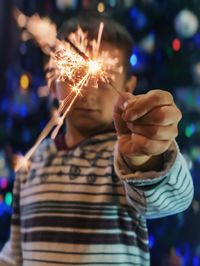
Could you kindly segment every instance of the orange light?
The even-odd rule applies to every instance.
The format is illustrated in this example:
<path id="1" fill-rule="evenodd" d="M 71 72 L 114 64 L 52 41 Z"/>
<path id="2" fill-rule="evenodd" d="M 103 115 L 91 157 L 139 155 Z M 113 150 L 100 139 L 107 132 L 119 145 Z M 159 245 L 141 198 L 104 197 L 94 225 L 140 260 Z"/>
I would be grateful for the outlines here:
<path id="1" fill-rule="evenodd" d="M 26 91 L 28 89 L 30 82 L 29 78 L 27 74 L 23 74 L 20 78 L 20 86 L 22 90 Z"/>
<path id="2" fill-rule="evenodd" d="M 99 13 L 103 13 L 105 9 L 105 7 L 104 3 L 100 2 L 99 1 L 97 8 L 97 9 Z"/>

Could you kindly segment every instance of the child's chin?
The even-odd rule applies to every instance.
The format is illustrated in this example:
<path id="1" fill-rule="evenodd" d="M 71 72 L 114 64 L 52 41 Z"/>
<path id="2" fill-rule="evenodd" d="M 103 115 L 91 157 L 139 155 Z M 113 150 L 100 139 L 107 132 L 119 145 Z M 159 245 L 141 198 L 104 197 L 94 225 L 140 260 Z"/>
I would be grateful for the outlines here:
<path id="1" fill-rule="evenodd" d="M 76 128 L 80 131 L 89 132 L 93 131 L 92 132 L 100 130 L 102 128 L 104 128 L 104 123 L 103 123 L 94 117 L 90 117 L 88 114 L 87 116 L 77 117 L 77 119 L 74 115 L 70 120 L 68 116 L 68 121 Z"/>

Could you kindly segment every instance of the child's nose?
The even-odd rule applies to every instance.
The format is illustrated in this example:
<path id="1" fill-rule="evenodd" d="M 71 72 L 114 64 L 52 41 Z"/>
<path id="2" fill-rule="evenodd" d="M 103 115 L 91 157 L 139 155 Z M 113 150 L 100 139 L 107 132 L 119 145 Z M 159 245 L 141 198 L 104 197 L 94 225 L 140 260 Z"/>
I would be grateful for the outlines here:
<path id="1" fill-rule="evenodd" d="M 85 89 L 84 87 L 81 93 L 83 102 L 84 101 L 91 102 L 95 102 L 97 101 L 99 88 L 98 87 L 94 87 L 90 86 L 92 87 L 87 86 Z"/>

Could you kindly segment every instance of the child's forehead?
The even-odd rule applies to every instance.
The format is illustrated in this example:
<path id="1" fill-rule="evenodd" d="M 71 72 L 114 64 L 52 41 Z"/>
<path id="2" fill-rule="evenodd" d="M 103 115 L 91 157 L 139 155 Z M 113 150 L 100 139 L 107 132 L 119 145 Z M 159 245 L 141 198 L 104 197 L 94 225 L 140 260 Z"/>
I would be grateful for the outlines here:
<path id="1" fill-rule="evenodd" d="M 110 56 L 113 57 L 113 56 L 116 57 L 122 62 L 124 61 L 124 55 L 125 51 L 123 51 L 123 49 L 118 47 L 118 46 L 113 43 L 106 42 L 102 40 L 101 43 L 100 51 L 108 51 Z"/>

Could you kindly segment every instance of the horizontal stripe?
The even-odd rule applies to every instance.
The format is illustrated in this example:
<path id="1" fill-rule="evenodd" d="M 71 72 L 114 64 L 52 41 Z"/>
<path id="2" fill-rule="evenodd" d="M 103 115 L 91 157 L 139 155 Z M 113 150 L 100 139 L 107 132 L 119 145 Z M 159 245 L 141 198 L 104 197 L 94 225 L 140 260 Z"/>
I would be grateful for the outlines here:
<path id="1" fill-rule="evenodd" d="M 43 169 L 47 168 L 47 166 L 52 168 L 67 167 L 79 167 L 83 169 L 83 171 L 91 167 L 91 158 L 88 158 L 89 162 L 89 163 L 84 165 L 79 162 L 79 164 L 72 163 L 70 162 L 66 162 L 66 160 L 65 158 L 65 162 L 60 162 L 60 163 L 52 161 L 50 166 L 46 165 L 45 161 L 39 162 L 41 163 L 37 165 L 33 165 L 32 171 L 33 169 L 37 170 L 37 168 L 41 168 Z M 112 166 L 112 164 L 101 165 L 96 162 L 92 166 L 95 171 L 96 168 L 98 172 L 99 170 L 100 169 L 111 168 Z M 97 159 L 98 161 L 98 158 Z"/>
<path id="2" fill-rule="evenodd" d="M 99 186 L 98 188 L 91 185 L 86 186 L 88 185 L 87 184 L 83 185 L 79 185 L 78 181 L 77 184 L 73 185 L 71 185 L 70 181 L 67 183 L 56 183 L 54 184 L 50 183 L 47 181 L 48 182 L 43 182 L 39 185 L 32 187 L 33 186 L 27 184 L 27 188 L 25 190 L 21 191 L 21 198 L 22 198 L 27 195 L 29 195 L 33 192 L 36 193 L 50 191 L 60 191 L 61 193 L 66 192 L 66 193 L 69 192 L 73 191 L 75 194 L 76 192 L 83 193 L 90 193 L 95 194 L 108 193 L 115 192 L 119 195 L 124 195 L 124 186 L 122 185 L 116 187 L 110 186 Z"/>
<path id="3" fill-rule="evenodd" d="M 21 202 L 21 208 L 32 208 L 32 207 L 44 204 L 45 206 L 49 205 L 50 206 L 62 205 L 63 206 L 68 206 L 69 209 L 71 205 L 71 208 L 88 208 L 96 210 L 98 209 L 101 210 L 109 210 L 125 208 L 131 209 L 131 207 L 126 204 L 120 204 L 117 202 L 118 205 L 117 206 L 115 202 L 92 202 L 75 201 L 66 201 L 68 202 L 61 200 L 53 200 L 50 199 L 46 200 L 41 200 L 43 201 L 37 200 L 37 202 L 31 202 L 27 204 L 23 204 L 23 202 Z"/>
<path id="4" fill-rule="evenodd" d="M 110 234 L 117 235 L 122 233 L 122 230 L 118 229 L 109 229 L 107 230 L 101 229 L 95 230 L 97 229 L 85 229 L 81 228 L 77 229 L 76 227 L 76 233 L 82 233 L 90 235 L 91 234 L 98 234 L 99 236 L 102 234 Z M 37 227 L 31 228 L 33 227 L 27 228 L 22 228 L 21 231 L 22 234 L 30 233 L 34 234 L 36 232 L 41 232 L 44 230 L 50 234 L 53 232 L 55 232 L 55 228 L 53 227 L 49 227 L 48 225 L 44 227 Z M 70 233 L 74 233 L 74 228 L 69 228 L 57 227 L 56 230 L 56 232 Z M 132 231 L 127 231 L 123 230 L 123 234 L 131 237 L 136 238 L 136 233 Z M 148 243 L 147 239 L 140 239 L 141 242 L 145 244 L 149 244 Z"/>
<path id="5" fill-rule="evenodd" d="M 63 254 L 77 256 L 81 255 L 88 256 L 92 256 L 96 255 L 101 256 L 122 256 L 120 255 L 125 256 L 136 258 L 134 257 L 139 257 L 140 259 L 148 261 L 150 259 L 146 257 L 141 255 L 142 254 L 138 255 L 138 253 L 133 254 L 135 253 L 115 252 L 116 253 L 112 252 L 69 252 L 65 251 L 49 250 L 30 249 L 26 249 L 25 247 L 24 252 L 29 252 L 38 253 L 36 252 L 42 253 L 40 252 L 55 254 Z"/>
<path id="6" fill-rule="evenodd" d="M 101 153 L 99 150 L 99 152 L 101 155 L 101 156 L 96 157 L 97 151 L 93 154 L 88 152 L 86 153 L 85 154 L 83 149 L 81 154 L 76 154 L 74 151 L 74 153 L 70 155 L 66 153 L 63 154 L 58 152 L 58 154 L 53 155 L 56 156 L 57 160 L 60 159 L 67 162 L 68 161 L 75 161 L 75 159 L 81 160 L 79 161 L 81 162 L 95 159 L 104 161 L 104 160 L 108 161 L 112 160 L 113 155 L 109 152 L 105 152 Z M 41 163 L 41 161 L 46 162 L 48 158 L 43 158 L 39 157 L 37 160 L 37 157 L 35 157 L 33 162 L 36 163 Z M 82 154 L 83 152 L 84 156 L 85 157 L 81 157 Z M 52 158 L 52 161 L 55 160 L 53 156 Z M 107 153 L 105 156 L 102 155 Z M 87 158 L 86 156 L 87 154 Z"/>
<path id="7" fill-rule="evenodd" d="M 72 202 L 81 201 L 87 203 L 93 202 L 98 204 L 103 202 L 105 204 L 109 202 L 111 202 L 114 204 L 118 203 L 119 205 L 123 205 L 127 204 L 127 201 L 125 196 L 122 197 L 110 195 L 87 195 L 81 194 L 83 195 L 79 196 L 76 194 L 69 194 L 61 193 L 63 194 L 57 193 L 43 193 L 45 194 L 39 193 L 36 198 L 35 195 L 28 197 L 23 199 L 23 206 L 32 202 L 43 201 L 48 201 L 48 199 L 56 199 L 54 200 L 60 199 L 60 201 L 74 201 Z M 21 200 L 20 204 L 22 202 Z"/>
<path id="8" fill-rule="evenodd" d="M 68 233 L 62 232 L 55 232 L 55 231 L 50 234 L 49 231 L 42 230 L 40 233 L 39 231 L 32 233 L 26 233 L 22 234 L 22 238 L 24 242 L 32 242 L 36 241 L 43 242 L 43 241 L 48 242 L 55 242 L 73 244 L 85 244 L 89 245 L 98 244 L 110 245 L 121 244 L 129 245 L 138 246 L 138 248 L 145 252 L 148 252 L 148 245 L 143 244 L 138 238 L 137 241 L 134 237 L 130 237 L 122 233 L 120 234 L 107 234 L 109 233 L 103 234 L 90 234 L 78 233 L 78 234 L 74 232 L 72 233 L 66 232 Z"/>
<path id="9" fill-rule="evenodd" d="M 54 194 L 64 194 L 68 195 L 66 194 L 73 195 L 86 195 L 99 196 L 103 196 L 103 195 L 119 197 L 121 196 L 122 198 L 124 195 L 125 194 L 111 193 L 106 192 L 102 193 L 98 193 L 86 192 L 68 191 L 51 190 L 46 190 L 48 191 L 43 191 L 32 193 L 29 194 L 21 197 L 21 199 L 29 198 L 29 197 L 41 194 L 41 195 L 53 193 L 52 194 L 56 193 Z"/>
<path id="10" fill-rule="evenodd" d="M 34 173 L 34 178 L 39 177 L 37 178 L 42 178 L 46 177 L 47 178 L 51 176 L 70 176 L 78 176 L 79 178 L 84 177 L 88 177 L 88 175 L 91 175 L 97 178 L 104 178 L 111 177 L 111 173 L 110 172 L 106 172 L 101 174 L 93 172 L 91 172 L 91 168 L 92 167 L 87 168 L 90 170 L 90 172 L 87 173 L 82 171 L 83 172 L 78 174 L 74 173 L 69 172 L 71 171 L 65 171 L 67 170 L 63 167 L 62 169 L 58 168 L 60 169 L 56 172 L 48 171 L 50 172 L 45 172 L 45 167 L 42 172 L 43 173 L 39 173 L 39 171 L 36 176 Z"/>
<path id="11" fill-rule="evenodd" d="M 26 261 L 31 262 L 29 261 L 34 262 L 47 263 L 55 265 L 55 263 L 61 265 L 106 265 L 104 266 L 109 265 L 121 265 L 125 266 L 128 265 L 137 266 L 141 266 L 141 264 L 139 264 L 132 262 L 134 263 L 128 262 L 105 262 L 107 261 L 101 262 L 95 262 L 97 261 L 91 262 L 66 262 L 54 261 L 44 260 L 28 259 L 23 260 L 26 262 Z M 144 264 L 143 266 L 145 266 Z"/>
<path id="12" fill-rule="evenodd" d="M 62 209 L 60 210 L 55 208 L 53 209 L 46 208 L 42 208 L 40 209 L 27 211 L 22 213 L 22 217 L 21 218 L 22 220 L 29 217 L 32 218 L 35 216 L 42 216 L 42 214 L 50 216 L 57 215 L 67 217 L 74 215 L 79 216 L 83 216 L 83 218 L 93 216 L 95 216 L 99 218 L 109 218 L 116 219 L 121 218 L 125 220 L 136 222 L 138 218 L 133 216 L 134 215 L 130 216 L 126 213 L 108 212 L 102 213 L 104 212 L 86 211 L 70 210 Z M 15 215 L 13 216 L 19 218 L 19 216 Z"/>
<path id="13" fill-rule="evenodd" d="M 57 242 L 57 243 L 52 242 L 48 242 L 42 241 L 44 242 L 39 242 L 35 241 L 33 242 L 29 241 L 31 242 L 22 242 L 23 251 L 24 249 L 29 249 L 29 250 L 33 249 L 34 250 L 40 249 L 41 251 L 46 250 L 62 252 L 71 252 L 86 253 L 84 252 L 93 253 L 119 253 L 117 252 L 135 254 L 140 254 L 140 257 L 147 259 L 149 258 L 149 254 L 148 252 L 144 252 L 141 250 L 139 250 L 137 246 L 127 246 L 123 244 L 106 245 L 102 244 L 93 245 L 77 244 L 73 245 L 65 243 L 61 243 Z"/>
<path id="14" fill-rule="evenodd" d="M 70 210 L 71 208 L 72 212 L 74 209 L 75 211 L 78 210 L 82 211 L 83 210 L 90 212 L 98 211 L 98 209 L 101 213 L 116 212 L 124 212 L 128 211 L 128 209 L 126 210 L 120 209 L 120 207 L 112 206 L 111 208 L 105 207 L 103 205 L 103 207 L 91 205 L 88 203 L 86 206 L 77 204 L 76 206 L 74 203 L 74 201 L 72 205 L 68 204 L 70 202 L 67 202 L 61 201 L 54 204 L 50 203 L 47 201 L 37 201 L 37 202 L 31 204 L 23 205 L 25 206 L 21 207 L 21 211 L 24 212 L 31 210 L 43 208 L 50 208 L 48 209 L 55 208 L 66 209 Z"/>
<path id="15" fill-rule="evenodd" d="M 87 214 L 85 214 L 77 212 L 72 213 L 74 212 L 67 213 L 63 211 L 64 212 L 54 211 L 45 211 L 41 212 L 36 212 L 30 213 L 22 216 L 24 217 L 19 219 L 22 220 L 24 220 L 32 218 L 33 219 L 35 218 L 33 217 L 47 216 L 53 219 L 54 216 L 66 217 L 67 218 L 73 216 L 73 217 L 84 218 L 90 218 L 107 219 L 111 219 L 109 218 L 116 219 L 117 221 L 118 217 L 125 219 L 124 220 L 130 221 L 131 218 L 122 216 L 115 215 L 109 214 L 101 214 L 99 215 L 91 213 Z M 135 221 L 131 221 L 136 224 L 138 223 Z"/>
<path id="16" fill-rule="evenodd" d="M 133 230 L 133 224 L 131 220 L 131 222 L 123 219 L 118 218 L 117 220 L 115 219 L 105 219 L 83 218 L 77 218 L 79 217 L 74 218 L 73 216 L 67 218 L 59 216 L 54 216 L 53 219 L 49 219 L 49 217 L 43 216 L 40 217 L 36 217 L 33 219 L 23 219 L 21 222 L 21 227 L 23 228 L 36 227 L 40 226 L 41 227 L 45 226 L 58 227 L 64 227 L 88 229 L 119 229 L 128 231 L 129 230 Z"/>
<path id="17" fill-rule="evenodd" d="M 108 187 L 121 188 L 125 187 L 123 185 L 123 183 L 95 183 L 91 183 L 71 182 L 67 181 L 69 182 L 53 181 L 51 181 L 47 180 L 49 181 L 42 184 L 45 185 L 60 185 L 81 186 L 98 187 L 104 187 L 102 186 Z M 37 182 L 39 183 L 31 184 L 31 187 L 26 186 L 21 189 L 21 193 L 22 192 L 29 189 L 31 190 L 36 187 L 40 187 L 41 185 L 41 183 Z"/>

